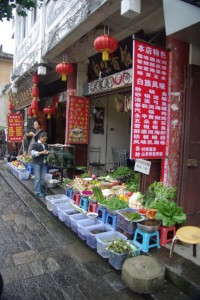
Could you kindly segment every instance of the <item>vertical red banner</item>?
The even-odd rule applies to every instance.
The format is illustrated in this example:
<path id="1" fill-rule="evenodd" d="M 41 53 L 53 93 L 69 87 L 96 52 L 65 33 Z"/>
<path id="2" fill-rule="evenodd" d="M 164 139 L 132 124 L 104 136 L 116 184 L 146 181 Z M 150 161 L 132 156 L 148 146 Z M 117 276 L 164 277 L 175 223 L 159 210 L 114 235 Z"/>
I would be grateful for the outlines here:
<path id="1" fill-rule="evenodd" d="M 69 98 L 67 110 L 67 118 L 66 116 L 67 124 L 67 139 L 66 139 L 68 144 L 88 144 L 89 132 L 89 126 L 90 104 L 90 99 L 82 97 L 74 96 L 70 96 Z"/>
<path id="2" fill-rule="evenodd" d="M 130 158 L 135 159 L 139 158 L 144 159 L 160 159 L 165 157 L 168 116 L 168 76 L 169 56 L 167 50 L 134 39 L 133 44 L 133 72 L 132 95 L 131 143 L 130 152 Z"/>
<path id="3" fill-rule="evenodd" d="M 15 113 L 10 113 L 12 114 L 8 114 L 7 120 L 8 128 L 8 142 L 22 142 L 23 138 L 23 118 L 21 114 Z"/>

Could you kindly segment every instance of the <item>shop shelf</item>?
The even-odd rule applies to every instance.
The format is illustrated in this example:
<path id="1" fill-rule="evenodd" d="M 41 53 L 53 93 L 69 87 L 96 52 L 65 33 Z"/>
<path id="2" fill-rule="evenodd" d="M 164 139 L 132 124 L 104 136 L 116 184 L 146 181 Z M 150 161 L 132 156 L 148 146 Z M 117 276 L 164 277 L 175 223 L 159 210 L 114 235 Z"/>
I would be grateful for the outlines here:
<path id="1" fill-rule="evenodd" d="M 78 213 L 75 215 L 70 216 L 71 224 L 71 229 L 76 233 L 78 233 L 78 223 L 82 220 L 89 219 L 86 214 Z"/>
<path id="2" fill-rule="evenodd" d="M 65 212 L 69 210 L 73 210 L 73 209 L 70 202 L 67 203 L 62 205 L 61 204 L 58 208 L 58 218 L 63 222 L 65 222 L 65 218 L 66 218 Z"/>
<path id="3" fill-rule="evenodd" d="M 106 249 L 107 247 L 112 241 L 122 239 L 126 240 L 127 238 L 127 237 L 120 233 L 116 231 L 110 231 L 108 232 L 103 233 L 99 234 L 96 238 L 97 242 L 97 252 L 104 258 L 108 258 L 109 256 L 109 252 L 111 252 L 107 249 Z"/>
<path id="4" fill-rule="evenodd" d="M 47 206 L 48 210 L 52 211 L 53 210 L 53 206 L 52 203 L 57 200 L 65 200 L 64 203 L 65 204 L 71 200 L 65 195 L 63 194 L 59 194 L 57 195 L 46 196 L 45 198 L 47 202 Z"/>
<path id="5" fill-rule="evenodd" d="M 78 235 L 82 240 L 86 240 L 86 232 L 88 228 L 88 227 L 96 225 L 103 224 L 103 222 L 96 218 L 92 218 L 94 219 L 80 220 L 82 221 L 78 222 Z"/>
<path id="6" fill-rule="evenodd" d="M 98 225 L 98 228 L 94 228 L 92 225 L 91 227 L 87 229 L 86 235 L 86 239 L 88 246 L 89 246 L 94 249 L 97 248 L 97 244 L 96 237 L 100 234 L 104 232 L 112 231 L 113 229 L 111 227 L 104 224 L 102 225 Z M 96 230 L 96 234 L 95 232 Z"/>

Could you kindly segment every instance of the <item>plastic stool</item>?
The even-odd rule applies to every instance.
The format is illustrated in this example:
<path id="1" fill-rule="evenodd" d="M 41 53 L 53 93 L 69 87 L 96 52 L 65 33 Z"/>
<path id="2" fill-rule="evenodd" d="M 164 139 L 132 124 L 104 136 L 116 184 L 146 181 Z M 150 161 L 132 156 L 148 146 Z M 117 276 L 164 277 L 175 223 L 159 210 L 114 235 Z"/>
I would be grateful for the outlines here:
<path id="1" fill-rule="evenodd" d="M 106 216 L 106 220 L 105 224 L 112 227 L 115 231 L 116 228 L 117 222 L 117 216 L 115 215 L 113 215 L 109 213 L 108 212 Z"/>
<path id="2" fill-rule="evenodd" d="M 176 230 L 175 226 L 169 227 L 161 226 L 159 227 L 160 237 L 160 244 L 161 246 L 165 246 L 167 243 L 172 241 L 174 236 L 175 236 L 176 232 Z"/>
<path id="3" fill-rule="evenodd" d="M 88 212 L 92 212 L 96 213 L 98 206 L 98 204 L 93 202 L 89 202 L 88 211 Z"/>
<path id="4" fill-rule="evenodd" d="M 73 197 L 73 189 L 72 188 L 68 189 L 70 188 L 66 189 L 66 196 L 68 196 L 71 200 Z"/>
<path id="5" fill-rule="evenodd" d="M 106 208 L 105 208 L 98 206 L 97 211 L 98 217 L 104 224 L 106 221 L 107 212 Z"/>
<path id="6" fill-rule="evenodd" d="M 75 192 L 74 194 L 73 192 L 73 197 L 72 198 L 77 206 L 79 206 L 80 202 L 80 197 L 81 197 L 79 193 Z"/>
<path id="7" fill-rule="evenodd" d="M 87 211 L 89 202 L 88 197 L 89 196 L 81 196 L 80 200 L 79 207 L 86 211 Z"/>
<path id="8" fill-rule="evenodd" d="M 159 231 L 153 232 L 152 233 L 144 232 L 138 228 L 137 228 L 135 232 L 134 238 L 133 241 L 138 247 L 140 247 L 143 252 L 148 252 L 149 250 L 149 248 L 151 248 L 155 247 L 160 248 L 159 237 Z M 141 239 L 142 237 L 142 242 L 138 241 L 138 239 Z"/>

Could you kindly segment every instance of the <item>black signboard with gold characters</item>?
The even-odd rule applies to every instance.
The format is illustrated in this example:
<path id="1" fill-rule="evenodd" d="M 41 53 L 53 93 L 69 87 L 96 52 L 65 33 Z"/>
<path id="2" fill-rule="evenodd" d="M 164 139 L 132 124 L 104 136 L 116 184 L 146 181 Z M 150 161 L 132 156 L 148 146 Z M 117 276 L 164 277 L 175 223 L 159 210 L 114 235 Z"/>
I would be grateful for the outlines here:
<path id="1" fill-rule="evenodd" d="M 113 53 L 112 53 L 108 56 L 110 57 L 108 61 L 102 61 L 102 55 L 101 53 L 97 53 L 97 54 L 89 58 L 90 63 L 89 66 L 89 71 L 88 73 L 89 81 L 92 81 L 97 79 L 100 71 L 104 74 L 102 75 L 105 76 L 111 75 L 118 72 L 129 69 L 132 67 L 132 38 L 129 38 L 119 42 L 119 46 L 117 50 Z"/>

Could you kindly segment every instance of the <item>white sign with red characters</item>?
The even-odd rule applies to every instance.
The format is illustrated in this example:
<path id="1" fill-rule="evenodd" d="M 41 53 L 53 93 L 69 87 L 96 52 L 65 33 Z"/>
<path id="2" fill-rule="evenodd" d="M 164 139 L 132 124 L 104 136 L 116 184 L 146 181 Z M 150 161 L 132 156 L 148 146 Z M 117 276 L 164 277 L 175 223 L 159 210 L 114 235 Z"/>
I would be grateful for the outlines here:
<path id="1" fill-rule="evenodd" d="M 168 68 L 169 60 L 168 51 L 163 49 L 134 39 L 133 44 L 133 73 L 132 96 L 131 144 L 130 157 L 132 159 L 142 158 L 143 159 L 160 159 L 165 157 L 167 124 L 168 116 Z"/>

